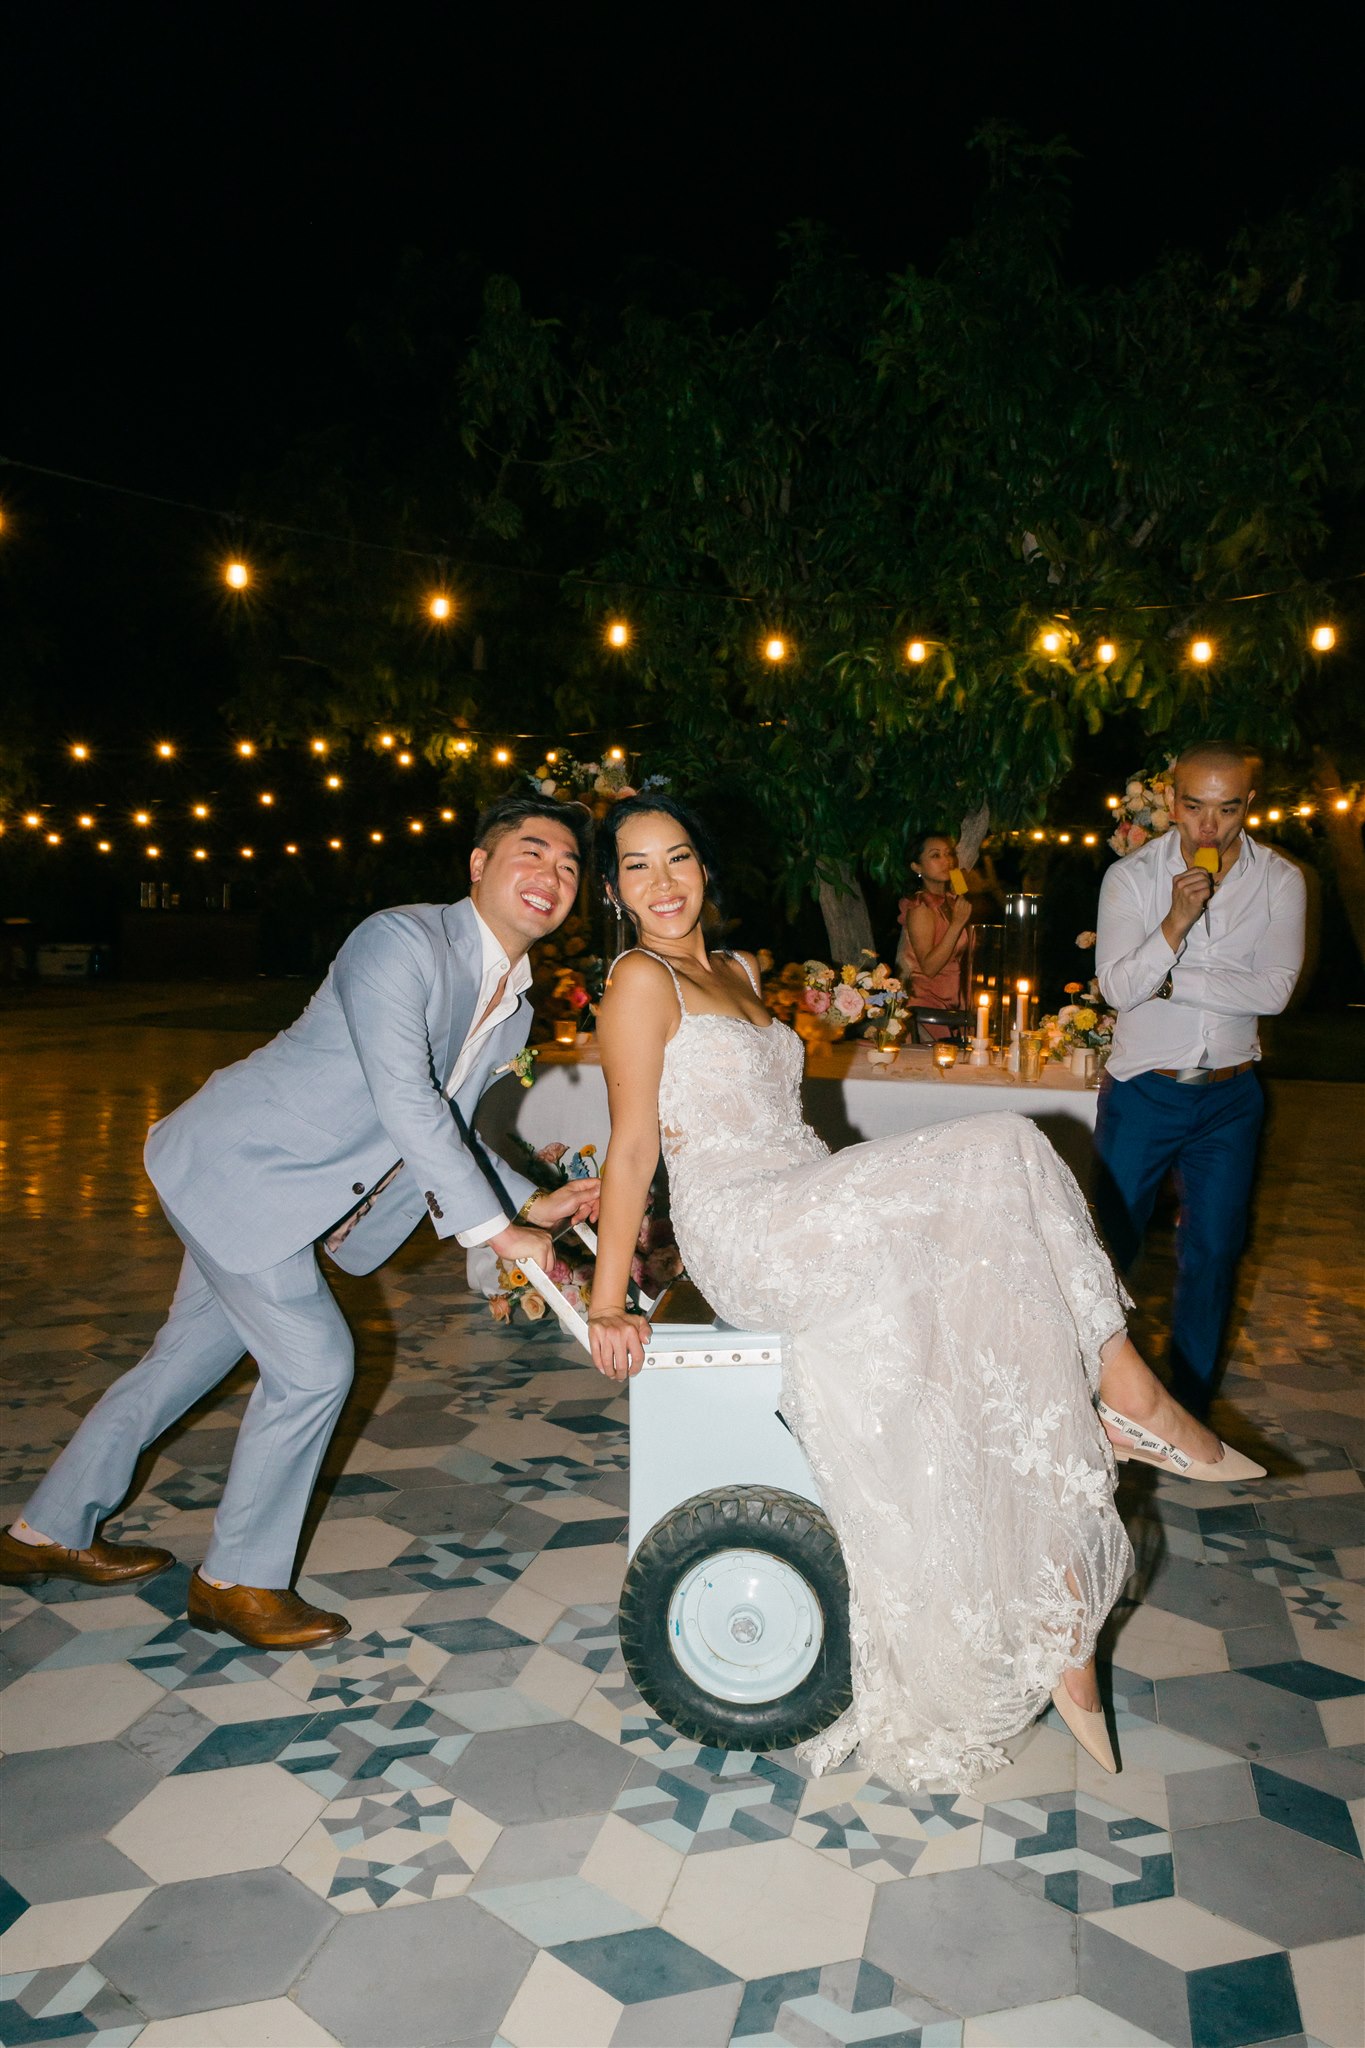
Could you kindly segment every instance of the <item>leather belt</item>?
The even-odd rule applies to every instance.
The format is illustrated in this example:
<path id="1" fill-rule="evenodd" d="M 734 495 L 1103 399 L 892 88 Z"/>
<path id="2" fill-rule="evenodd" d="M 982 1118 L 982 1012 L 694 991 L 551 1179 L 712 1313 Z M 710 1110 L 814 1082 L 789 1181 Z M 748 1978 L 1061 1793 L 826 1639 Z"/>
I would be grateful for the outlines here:
<path id="1" fill-rule="evenodd" d="M 1254 1065 L 1254 1061 L 1248 1060 L 1238 1064 L 1214 1069 L 1194 1067 L 1178 1069 L 1155 1069 L 1157 1074 L 1184 1084 L 1197 1085 L 1208 1085 L 1223 1082 L 1247 1072 Z"/>

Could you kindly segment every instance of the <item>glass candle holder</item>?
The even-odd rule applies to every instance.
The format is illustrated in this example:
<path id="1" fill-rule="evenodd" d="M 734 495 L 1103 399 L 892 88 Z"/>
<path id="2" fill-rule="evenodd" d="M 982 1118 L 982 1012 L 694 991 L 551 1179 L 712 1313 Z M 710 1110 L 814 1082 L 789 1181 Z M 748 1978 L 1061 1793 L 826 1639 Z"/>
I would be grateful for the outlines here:
<path id="1" fill-rule="evenodd" d="M 1020 1034 L 1020 1077 L 1022 1081 L 1032 1083 L 1040 1081 L 1043 1061 L 1042 1033 L 1030 1031 Z"/>
<path id="2" fill-rule="evenodd" d="M 554 1037 L 557 1044 L 564 1046 L 571 1046 L 575 1044 L 577 1033 L 577 1024 L 574 1018 L 556 1020 L 554 1026 Z"/>
<path id="3" fill-rule="evenodd" d="M 940 1075 L 944 1075 L 955 1066 L 957 1059 L 957 1048 L 951 1040 L 937 1040 L 933 1048 L 933 1058 L 935 1066 Z"/>

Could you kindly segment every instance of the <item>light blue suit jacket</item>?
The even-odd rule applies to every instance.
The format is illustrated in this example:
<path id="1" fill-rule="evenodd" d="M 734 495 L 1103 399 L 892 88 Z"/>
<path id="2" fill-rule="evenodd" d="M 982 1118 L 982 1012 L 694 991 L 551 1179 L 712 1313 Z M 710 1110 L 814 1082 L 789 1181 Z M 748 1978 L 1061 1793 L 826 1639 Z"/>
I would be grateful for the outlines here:
<path id="1" fill-rule="evenodd" d="M 471 1129 L 478 1100 L 493 1072 L 524 1046 L 532 1017 L 527 997 L 484 1041 L 453 1102 L 443 1092 L 474 1019 L 482 972 L 482 947 L 472 901 L 448 905 L 412 905 L 380 912 L 364 920 L 344 943 L 319 990 L 296 1023 L 242 1061 L 214 1073 L 195 1095 L 150 1129 L 144 1157 L 148 1172 L 169 1213 L 228 1272 L 260 1271 L 329 1233 L 401 1158 L 405 1166 L 333 1254 L 348 1272 L 368 1273 L 389 1256 L 426 1215 L 442 1238 L 479 1226 L 502 1206 L 511 1217 L 534 1190 L 533 1184 L 483 1148 Z"/>

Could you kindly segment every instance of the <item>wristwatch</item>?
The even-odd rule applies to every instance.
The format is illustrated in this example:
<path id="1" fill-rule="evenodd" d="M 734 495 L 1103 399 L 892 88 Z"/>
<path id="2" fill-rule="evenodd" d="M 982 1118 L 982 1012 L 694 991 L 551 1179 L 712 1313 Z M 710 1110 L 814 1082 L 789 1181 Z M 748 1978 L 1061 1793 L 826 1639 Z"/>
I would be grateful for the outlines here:
<path id="1" fill-rule="evenodd" d="M 1154 993 L 1154 999 L 1170 999 L 1173 994 L 1173 971 L 1168 971 L 1163 983 Z"/>

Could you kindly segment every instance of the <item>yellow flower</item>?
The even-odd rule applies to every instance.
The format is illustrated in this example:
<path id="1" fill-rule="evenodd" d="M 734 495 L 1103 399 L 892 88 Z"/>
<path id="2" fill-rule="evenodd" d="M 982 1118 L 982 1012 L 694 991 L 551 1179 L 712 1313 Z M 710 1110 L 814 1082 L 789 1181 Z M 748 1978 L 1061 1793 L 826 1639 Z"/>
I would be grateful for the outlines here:
<path id="1" fill-rule="evenodd" d="M 1097 1015 L 1095 1011 L 1087 1006 L 1077 1010 L 1072 1021 L 1073 1027 L 1078 1031 L 1084 1032 L 1092 1030 L 1095 1026 L 1097 1021 Z"/>
<path id="2" fill-rule="evenodd" d="M 851 986 L 855 984 L 857 977 L 857 968 L 853 965 L 844 965 L 841 970 L 842 983 L 846 986 Z"/>

